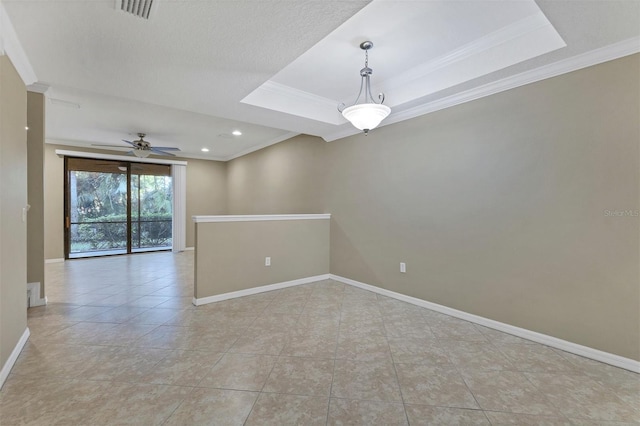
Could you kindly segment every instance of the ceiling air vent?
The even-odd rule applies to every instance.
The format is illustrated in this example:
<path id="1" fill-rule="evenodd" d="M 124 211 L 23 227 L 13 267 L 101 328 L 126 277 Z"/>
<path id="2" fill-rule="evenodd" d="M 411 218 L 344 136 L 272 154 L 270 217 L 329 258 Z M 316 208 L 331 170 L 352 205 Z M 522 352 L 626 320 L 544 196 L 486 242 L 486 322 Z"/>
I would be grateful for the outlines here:
<path id="1" fill-rule="evenodd" d="M 148 19 L 149 18 L 154 0 L 116 0 L 116 7 L 124 12 L 129 13 L 141 18 Z"/>

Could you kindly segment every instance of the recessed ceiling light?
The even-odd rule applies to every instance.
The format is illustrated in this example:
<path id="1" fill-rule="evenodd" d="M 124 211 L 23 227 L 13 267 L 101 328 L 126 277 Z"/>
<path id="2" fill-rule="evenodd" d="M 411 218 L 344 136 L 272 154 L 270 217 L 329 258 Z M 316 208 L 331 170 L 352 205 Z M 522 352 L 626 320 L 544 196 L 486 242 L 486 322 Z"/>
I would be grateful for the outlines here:
<path id="1" fill-rule="evenodd" d="M 25 130 L 29 130 L 29 127 L 27 126 L 25 126 Z"/>
<path id="2" fill-rule="evenodd" d="M 209 152 L 209 149 L 207 148 L 202 148 L 201 151 L 204 152 Z"/>
<path id="3" fill-rule="evenodd" d="M 242 132 L 238 130 L 235 130 L 231 133 L 235 136 L 238 136 L 242 135 Z"/>

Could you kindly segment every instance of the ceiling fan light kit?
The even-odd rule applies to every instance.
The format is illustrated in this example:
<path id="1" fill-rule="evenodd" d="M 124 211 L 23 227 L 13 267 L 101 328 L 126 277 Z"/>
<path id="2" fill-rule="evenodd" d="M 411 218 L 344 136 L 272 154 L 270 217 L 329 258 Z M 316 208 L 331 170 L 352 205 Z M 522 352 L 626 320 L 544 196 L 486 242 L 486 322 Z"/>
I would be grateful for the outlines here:
<path id="1" fill-rule="evenodd" d="M 151 153 L 151 151 L 147 149 L 141 148 L 143 149 L 136 149 L 132 151 L 135 156 L 139 158 L 147 158 Z"/>
<path id="2" fill-rule="evenodd" d="M 370 130 L 375 128 L 390 114 L 391 110 L 389 107 L 383 104 L 385 97 L 383 93 L 378 94 L 379 103 L 375 101 L 371 93 L 370 78 L 373 71 L 368 65 L 368 52 L 373 46 L 372 41 L 365 41 L 360 44 L 360 48 L 365 51 L 365 66 L 360 70 L 361 82 L 360 90 L 354 104 L 347 108 L 343 102 L 338 106 L 338 110 L 354 127 L 364 131 L 366 136 Z M 357 104 L 363 93 L 364 90 L 364 103 Z"/>

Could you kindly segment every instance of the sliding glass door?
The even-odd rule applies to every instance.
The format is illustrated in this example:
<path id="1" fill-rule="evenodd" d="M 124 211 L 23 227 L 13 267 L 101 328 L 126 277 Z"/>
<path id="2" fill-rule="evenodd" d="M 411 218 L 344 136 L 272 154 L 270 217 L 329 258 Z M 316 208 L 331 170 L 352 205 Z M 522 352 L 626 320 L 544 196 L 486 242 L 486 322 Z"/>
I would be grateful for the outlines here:
<path id="1" fill-rule="evenodd" d="M 172 185 L 169 166 L 146 164 L 142 167 L 137 164 L 132 164 L 131 169 L 131 252 L 136 252 L 163 249 L 171 249 L 172 243 Z"/>
<path id="2" fill-rule="evenodd" d="M 65 160 L 65 257 L 70 258 L 130 253 L 146 251 L 171 249 L 172 241 L 172 187 L 170 166 L 106 160 L 85 159 L 68 157 Z"/>

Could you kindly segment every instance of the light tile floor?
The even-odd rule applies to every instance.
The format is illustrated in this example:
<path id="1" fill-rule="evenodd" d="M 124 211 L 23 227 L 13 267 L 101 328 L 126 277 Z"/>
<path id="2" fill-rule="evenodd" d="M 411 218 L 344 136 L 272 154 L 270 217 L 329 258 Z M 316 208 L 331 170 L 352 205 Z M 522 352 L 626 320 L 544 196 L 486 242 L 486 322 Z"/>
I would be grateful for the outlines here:
<path id="1" fill-rule="evenodd" d="M 340 424 L 383 425 L 429 424 L 606 425 L 638 424 L 640 420 L 640 375 L 622 370 L 330 280 L 197 307 L 192 306 L 193 251 L 179 254 L 161 253 L 70 261 L 46 266 L 48 306 L 29 309 L 28 324 L 32 334 L 0 394 L 0 425 L 28 424 L 53 425 L 149 424 L 182 425 L 208 424 L 221 425 L 336 425 Z"/>

